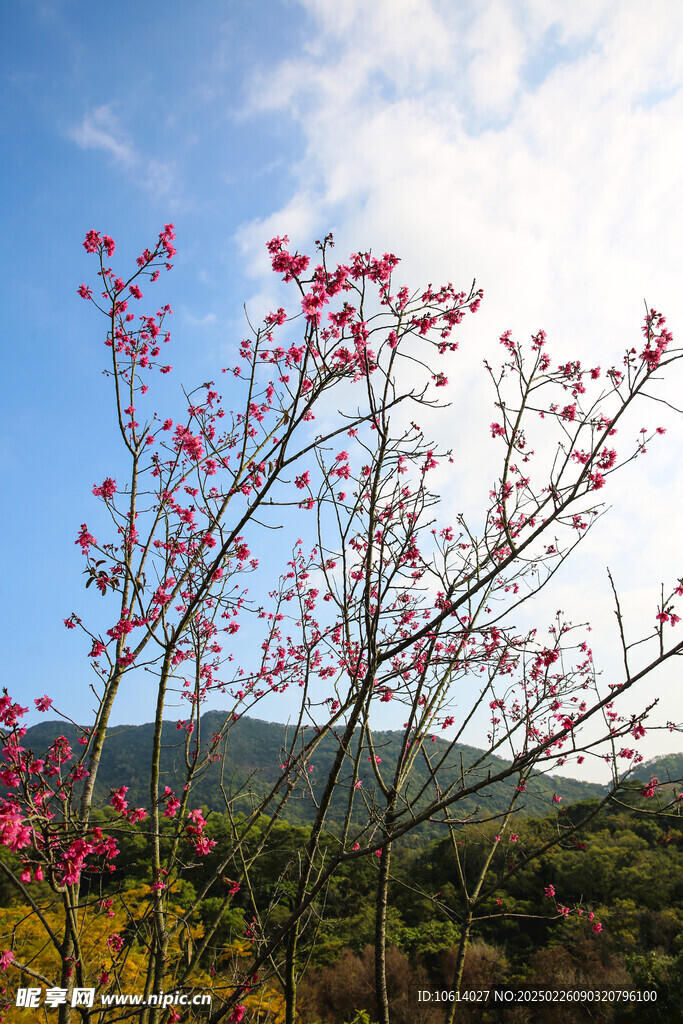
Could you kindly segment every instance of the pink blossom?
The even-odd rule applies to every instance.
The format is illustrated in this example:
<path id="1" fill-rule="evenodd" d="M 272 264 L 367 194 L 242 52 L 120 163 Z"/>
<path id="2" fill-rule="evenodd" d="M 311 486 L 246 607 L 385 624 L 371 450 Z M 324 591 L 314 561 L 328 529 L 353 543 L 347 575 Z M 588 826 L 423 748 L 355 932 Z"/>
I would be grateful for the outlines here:
<path id="1" fill-rule="evenodd" d="M 173 223 L 169 223 L 164 226 L 164 230 L 159 235 L 159 243 L 165 251 L 167 257 L 170 259 L 178 252 L 172 244 L 172 240 L 176 238 Z M 167 263 L 167 269 L 170 269 L 170 265 Z"/>
<path id="2" fill-rule="evenodd" d="M 107 940 L 107 944 L 114 953 L 119 952 L 123 948 L 124 942 L 123 938 L 117 933 L 113 933 Z"/>
<path id="3" fill-rule="evenodd" d="M 86 250 L 86 252 L 91 253 L 97 252 L 101 242 L 100 233 L 95 231 L 93 228 L 87 232 L 83 245 Z"/>
<path id="4" fill-rule="evenodd" d="M 321 312 L 320 307 L 328 300 L 320 296 L 310 293 L 303 297 L 301 304 L 307 322 L 315 325 L 319 325 L 321 321 Z"/>
<path id="5" fill-rule="evenodd" d="M 111 792 L 111 804 L 117 811 L 122 812 L 126 810 L 128 806 L 125 796 L 128 791 L 129 787 L 125 786 L 121 786 L 120 788 Z"/>
<path id="6" fill-rule="evenodd" d="M 109 499 L 116 493 L 116 481 L 111 478 L 106 478 L 100 486 L 94 486 L 92 491 L 93 495 Z"/>
<path id="7" fill-rule="evenodd" d="M 551 884 L 546 887 L 544 891 L 547 898 L 551 898 L 555 897 L 556 893 L 554 886 Z"/>
<path id="8" fill-rule="evenodd" d="M 86 857 L 94 850 L 93 844 L 83 839 L 73 841 L 61 859 L 60 866 L 63 872 L 61 880 L 62 885 L 78 884 Z"/>
<path id="9" fill-rule="evenodd" d="M 268 326 L 282 325 L 286 319 L 286 311 L 280 306 L 276 312 L 270 312 L 265 318 L 265 324 Z"/>
<path id="10" fill-rule="evenodd" d="M 4 950 L 0 955 L 0 970 L 7 970 L 14 958 L 14 952 L 11 950 Z"/>
<path id="11" fill-rule="evenodd" d="M 64 735 L 59 735 L 54 741 L 47 753 L 47 759 L 53 764 L 60 765 L 70 760 L 73 755 L 72 750 L 67 739 Z"/>
<path id="12" fill-rule="evenodd" d="M 235 1007 L 229 1019 L 232 1024 L 240 1024 L 244 1017 L 246 1011 L 246 1007 L 242 1004 L 235 1005 Z"/>
<path id="13" fill-rule="evenodd" d="M 10 729 L 16 724 L 19 718 L 24 718 L 29 709 L 13 703 L 5 691 L 0 698 L 0 721 Z"/>
<path id="14" fill-rule="evenodd" d="M 34 699 L 34 702 L 38 711 L 42 712 L 46 712 L 52 706 L 53 700 L 45 694 L 43 697 Z"/>
<path id="15" fill-rule="evenodd" d="M 192 435 L 188 428 L 178 425 L 175 430 L 174 443 L 176 451 L 180 452 L 184 452 L 193 460 L 198 461 L 202 458 L 204 451 L 201 437 Z M 162 372 L 166 372 L 166 368 L 162 368 Z"/>
<path id="16" fill-rule="evenodd" d="M 14 803 L 8 800 L 1 800 L 0 805 L 0 845 L 6 846 L 12 850 L 18 850 L 27 846 L 31 839 L 31 830 L 24 825 L 20 810 Z"/>
<path id="17" fill-rule="evenodd" d="M 193 842 L 194 849 L 199 856 L 204 856 L 210 853 L 213 848 L 217 845 L 217 841 L 208 838 L 204 836 L 202 836 Z"/>
<path id="18" fill-rule="evenodd" d="M 181 805 L 180 801 L 173 792 L 170 787 L 166 786 L 163 798 L 166 802 L 166 807 L 164 813 L 164 817 L 174 817 Z"/>
<path id="19" fill-rule="evenodd" d="M 657 777 L 652 777 L 648 786 L 639 792 L 642 797 L 650 799 L 653 798 L 656 794 L 657 789 L 659 785 Z"/>
<path id="20" fill-rule="evenodd" d="M 75 543 L 76 544 L 80 545 L 83 553 L 87 554 L 90 547 L 97 544 L 97 542 L 93 535 L 88 532 L 87 525 L 83 523 Z"/>

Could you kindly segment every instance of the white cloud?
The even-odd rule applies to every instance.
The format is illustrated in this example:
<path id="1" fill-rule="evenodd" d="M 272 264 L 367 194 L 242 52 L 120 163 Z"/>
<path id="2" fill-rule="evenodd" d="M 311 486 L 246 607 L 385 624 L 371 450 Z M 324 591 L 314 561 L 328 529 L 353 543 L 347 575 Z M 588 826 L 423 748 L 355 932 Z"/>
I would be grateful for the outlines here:
<path id="1" fill-rule="evenodd" d="M 211 326 L 217 323 L 217 318 L 215 314 L 210 312 L 203 315 L 195 315 L 188 310 L 184 310 L 183 313 L 184 322 L 189 326 L 194 328 Z"/>
<path id="2" fill-rule="evenodd" d="M 86 111 L 80 123 L 69 130 L 68 135 L 80 148 L 100 150 L 107 154 L 126 171 L 132 174 L 140 185 L 158 196 L 169 199 L 176 190 L 175 169 L 171 163 L 145 157 L 130 140 L 116 113 L 112 104 L 106 104 Z"/>
<path id="3" fill-rule="evenodd" d="M 116 115 L 110 105 L 103 105 L 86 112 L 80 124 L 69 131 L 70 136 L 82 149 L 102 149 L 123 165 L 129 167 L 137 163 L 139 158 L 133 147 L 126 138 Z"/>
<path id="4" fill-rule="evenodd" d="M 473 54 L 469 67 L 469 85 L 475 110 L 482 115 L 507 116 L 512 109 L 521 82 L 520 75 L 526 52 L 526 39 L 515 22 L 514 13 L 503 0 L 481 7 L 468 34 L 468 41 Z"/>
<path id="5" fill-rule="evenodd" d="M 486 493 L 486 442 L 481 440 L 488 414 L 477 379 L 482 356 L 495 350 L 500 332 L 511 327 L 518 338 L 545 327 L 553 356 L 610 364 L 638 340 L 644 299 L 666 313 L 675 336 L 683 334 L 683 295 L 680 288 L 680 240 L 683 236 L 683 208 L 678 200 L 683 161 L 679 140 L 683 115 L 683 9 L 665 2 L 644 5 L 635 0 L 551 4 L 544 0 L 459 3 L 383 0 L 370 6 L 351 0 L 333 8 L 322 0 L 302 0 L 312 21 L 303 51 L 254 80 L 250 109 L 286 111 L 303 131 L 304 144 L 294 169 L 295 188 L 281 208 L 239 230 L 239 243 L 255 275 L 268 270 L 262 247 L 267 236 L 287 231 L 300 249 L 333 227 L 339 255 L 357 249 L 393 250 L 403 257 L 401 272 L 411 284 L 447 278 L 464 287 L 475 277 L 485 290 L 483 309 L 462 333 L 466 340 L 452 374 L 454 411 L 449 427 L 460 443 L 450 498 L 459 506 L 458 480 L 468 494 Z M 591 554 L 570 582 L 578 606 L 582 594 L 593 592 L 601 625 L 612 616 L 604 564 L 621 571 L 626 601 L 642 602 L 645 584 L 655 588 L 660 578 L 683 575 L 683 542 L 670 517 L 683 498 L 683 475 L 673 452 L 682 429 L 654 405 L 643 412 L 644 422 L 671 426 L 661 444 L 626 472 L 609 496 L 616 506 L 588 543 Z M 681 374 L 666 394 L 681 393 Z M 683 701 L 676 697 L 676 715 L 683 718 Z"/>

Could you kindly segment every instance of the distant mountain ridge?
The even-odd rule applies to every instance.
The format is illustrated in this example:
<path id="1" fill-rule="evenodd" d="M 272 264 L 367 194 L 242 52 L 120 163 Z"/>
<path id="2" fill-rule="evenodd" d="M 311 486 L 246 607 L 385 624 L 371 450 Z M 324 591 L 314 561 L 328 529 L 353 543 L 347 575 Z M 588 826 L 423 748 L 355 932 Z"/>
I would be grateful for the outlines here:
<path id="1" fill-rule="evenodd" d="M 648 780 L 652 777 L 657 777 L 660 783 L 679 781 L 683 776 L 683 753 L 671 753 L 651 759 L 637 766 L 636 773 L 638 777 Z"/>
<path id="2" fill-rule="evenodd" d="M 237 794 L 236 809 L 251 803 L 249 792 L 257 796 L 267 791 L 278 779 L 290 729 L 284 725 L 243 716 L 232 725 L 224 759 L 215 762 L 193 786 L 192 806 L 204 805 L 216 811 L 225 809 L 220 783 L 232 794 Z M 148 768 L 152 749 L 154 725 L 111 726 L 104 748 L 95 789 L 96 802 L 108 803 L 111 789 L 125 785 L 129 787 L 127 797 L 131 805 L 149 807 L 150 797 Z M 520 811 L 525 814 L 542 815 L 551 811 L 554 792 L 561 795 L 564 805 L 605 795 L 605 786 L 554 776 L 539 776 L 530 781 L 527 792 L 520 801 Z M 179 731 L 175 722 L 166 721 L 162 733 L 161 782 L 175 789 L 182 784 L 179 769 L 184 761 L 184 731 Z M 484 816 L 499 814 L 505 810 L 516 781 L 514 777 L 508 781 L 489 786 L 479 799 L 467 798 L 457 804 L 458 816 L 480 813 Z M 44 721 L 28 729 L 22 744 L 39 754 L 61 733 L 75 746 L 78 734 L 75 727 L 60 721 Z M 318 796 L 338 748 L 334 736 L 323 738 L 311 760 L 312 769 L 308 777 L 313 793 Z M 449 755 L 440 775 L 442 787 L 460 776 L 461 759 L 466 768 L 482 757 L 484 751 L 458 744 Z M 373 743 L 388 777 L 393 773 L 403 734 L 399 731 L 374 732 Z M 304 824 L 312 820 L 315 809 L 309 792 L 292 793 L 285 815 L 292 822 Z M 200 717 L 200 734 L 209 737 L 222 727 L 226 712 L 210 711 Z M 426 765 L 418 758 L 408 793 L 414 795 L 429 781 Z M 382 801 L 369 765 L 361 774 L 365 798 Z M 347 784 L 340 787 L 331 808 L 330 821 L 340 820 L 348 799 Z M 485 758 L 478 776 L 494 775 L 510 762 L 494 756 Z M 447 742 L 438 738 L 429 747 L 429 753 L 443 756 L 449 748 Z M 649 765 L 638 776 L 655 772 Z M 657 760 L 657 766 L 669 759 Z"/>

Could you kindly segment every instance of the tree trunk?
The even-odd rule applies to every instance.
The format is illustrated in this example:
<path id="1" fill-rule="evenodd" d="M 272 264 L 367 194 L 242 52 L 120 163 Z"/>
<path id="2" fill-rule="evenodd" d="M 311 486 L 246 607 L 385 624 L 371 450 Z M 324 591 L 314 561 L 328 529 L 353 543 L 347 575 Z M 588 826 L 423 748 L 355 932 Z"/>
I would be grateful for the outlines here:
<path id="1" fill-rule="evenodd" d="M 298 938 L 299 923 L 297 922 L 292 929 L 288 938 L 285 971 L 285 1024 L 295 1024 L 296 1016 L 297 977 L 295 967 Z"/>
<path id="2" fill-rule="evenodd" d="M 381 853 L 376 905 L 375 938 L 375 983 L 379 1017 L 379 1024 L 390 1024 L 389 1001 L 386 979 L 386 920 L 388 900 L 389 874 L 391 851 L 391 843 L 385 842 Z"/>
<path id="3" fill-rule="evenodd" d="M 472 923 L 472 915 L 469 911 L 461 933 L 460 942 L 458 948 L 454 978 L 452 984 L 452 989 L 456 997 L 450 1005 L 448 1015 L 446 1020 L 446 1024 L 453 1024 L 456 1017 L 458 1005 L 457 997 L 462 981 L 465 959 L 469 943 L 469 939 Z"/>

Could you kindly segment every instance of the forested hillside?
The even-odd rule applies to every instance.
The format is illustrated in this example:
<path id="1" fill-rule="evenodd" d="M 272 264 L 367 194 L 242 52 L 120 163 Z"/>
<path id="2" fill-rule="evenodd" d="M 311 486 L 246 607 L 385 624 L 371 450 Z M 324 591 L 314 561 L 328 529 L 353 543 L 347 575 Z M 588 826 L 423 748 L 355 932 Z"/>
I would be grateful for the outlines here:
<path id="1" fill-rule="evenodd" d="M 456 1021 L 503 1022 L 676 1022 L 683 1002 L 683 821 L 676 813 L 662 813 L 634 788 L 624 800 L 606 805 L 578 835 L 570 827 L 598 805 L 595 799 L 570 805 L 560 813 L 567 839 L 537 855 L 559 829 L 556 816 L 521 818 L 491 862 L 465 962 Z M 492 822 L 415 846 L 397 844 L 393 859 L 388 918 L 388 973 L 393 1019 L 399 1024 L 444 1024 L 451 1003 L 417 1001 L 419 991 L 449 992 L 453 982 L 464 911 L 462 877 L 468 885 L 476 878 L 496 827 Z M 209 813 L 207 833 L 217 843 L 207 856 L 186 861 L 178 876 L 166 879 L 177 908 L 191 908 L 204 885 L 212 884 L 206 897 L 194 906 L 191 932 L 177 937 L 180 955 L 189 945 L 203 948 L 195 975 L 198 986 L 231 969 L 246 955 L 255 912 L 267 930 L 275 931 L 291 910 L 286 883 L 309 832 L 308 826 L 264 818 L 234 859 L 231 875 L 211 882 L 232 835 L 228 814 Z M 373 972 L 374 895 L 379 867 L 374 858 L 348 862 L 334 877 L 316 906 L 315 922 L 301 935 L 300 1021 L 304 1024 L 331 1024 L 376 1019 Z M 148 836 L 136 826 L 117 834 L 120 854 L 110 874 L 89 873 L 85 881 L 93 909 L 86 942 L 101 950 L 103 969 L 113 953 L 106 948 L 112 934 L 120 937 L 130 985 L 144 967 L 144 948 L 135 940 L 122 910 L 111 910 L 114 893 L 132 913 L 143 914 L 153 880 Z M 18 958 L 49 973 L 51 952 L 42 948 L 17 891 L 4 880 L 0 886 L 0 930 L 12 933 Z M 555 990 L 620 992 L 619 999 L 534 1005 L 533 1009 L 468 1001 L 467 993 L 503 987 L 546 989 L 550 983 Z M 254 1022 L 277 1024 L 282 1020 L 282 994 L 275 980 L 261 987 L 257 981 L 245 1002 Z M 45 880 L 33 882 L 32 892 L 48 922 L 52 921 L 54 896 Z M 234 894 L 215 931 L 208 928 L 229 891 Z M 9 870 L 19 870 L 19 855 L 3 848 L 2 857 Z M 164 820 L 164 845 L 174 842 L 174 821 Z M 333 836 L 323 836 L 322 861 L 337 845 Z M 233 877 L 247 864 L 247 883 L 238 888 Z M 111 808 L 97 814 L 102 824 L 115 818 Z M 511 865 L 517 868 L 500 889 L 498 880 Z"/>
<path id="2" fill-rule="evenodd" d="M 231 726 L 221 759 L 214 762 L 192 787 L 192 804 L 218 811 L 225 809 L 224 791 L 231 798 L 234 811 L 250 806 L 252 798 L 268 790 L 280 776 L 290 733 L 286 726 L 243 716 Z M 113 727 L 104 748 L 95 792 L 101 803 L 108 801 L 111 790 L 126 784 L 130 802 L 143 807 L 149 803 L 148 769 L 154 728 L 151 723 L 137 726 Z M 529 783 L 523 804 L 523 813 L 538 814 L 547 810 L 555 793 L 561 793 L 564 803 L 601 795 L 604 787 L 571 779 L 539 775 Z M 171 720 L 163 725 L 162 780 L 173 789 L 185 764 L 186 748 L 190 757 L 196 735 L 189 736 Z M 505 763 L 503 757 L 483 757 L 483 751 L 464 745 L 458 745 L 450 752 L 440 776 L 442 785 L 457 778 L 475 762 L 481 760 L 476 776 L 494 775 Z M 509 803 L 511 781 L 487 788 L 483 804 L 469 798 L 458 805 L 463 814 L 484 813 L 488 816 L 502 813 Z M 328 735 L 318 747 L 309 765 L 310 786 L 314 797 L 320 793 L 321 781 L 326 779 L 337 747 L 335 735 Z M 73 747 L 79 734 L 73 726 L 55 720 L 42 722 L 28 730 L 25 738 L 26 746 L 42 749 L 61 731 Z M 293 792 L 287 804 L 285 815 L 289 821 L 303 824 L 311 821 L 315 808 L 307 787 Z M 387 731 L 375 733 L 375 747 L 386 769 L 394 769 L 403 733 Z M 218 711 L 205 713 L 200 720 L 200 734 L 207 738 L 223 724 L 226 715 Z M 429 778 L 425 762 L 417 761 L 411 791 L 429 793 Z M 340 790 L 333 805 L 332 820 L 338 820 L 343 812 L 344 796 Z M 374 793 L 374 781 L 369 766 L 363 783 L 370 800 Z M 441 755 L 448 749 L 445 742 L 436 736 L 429 750 Z"/>

